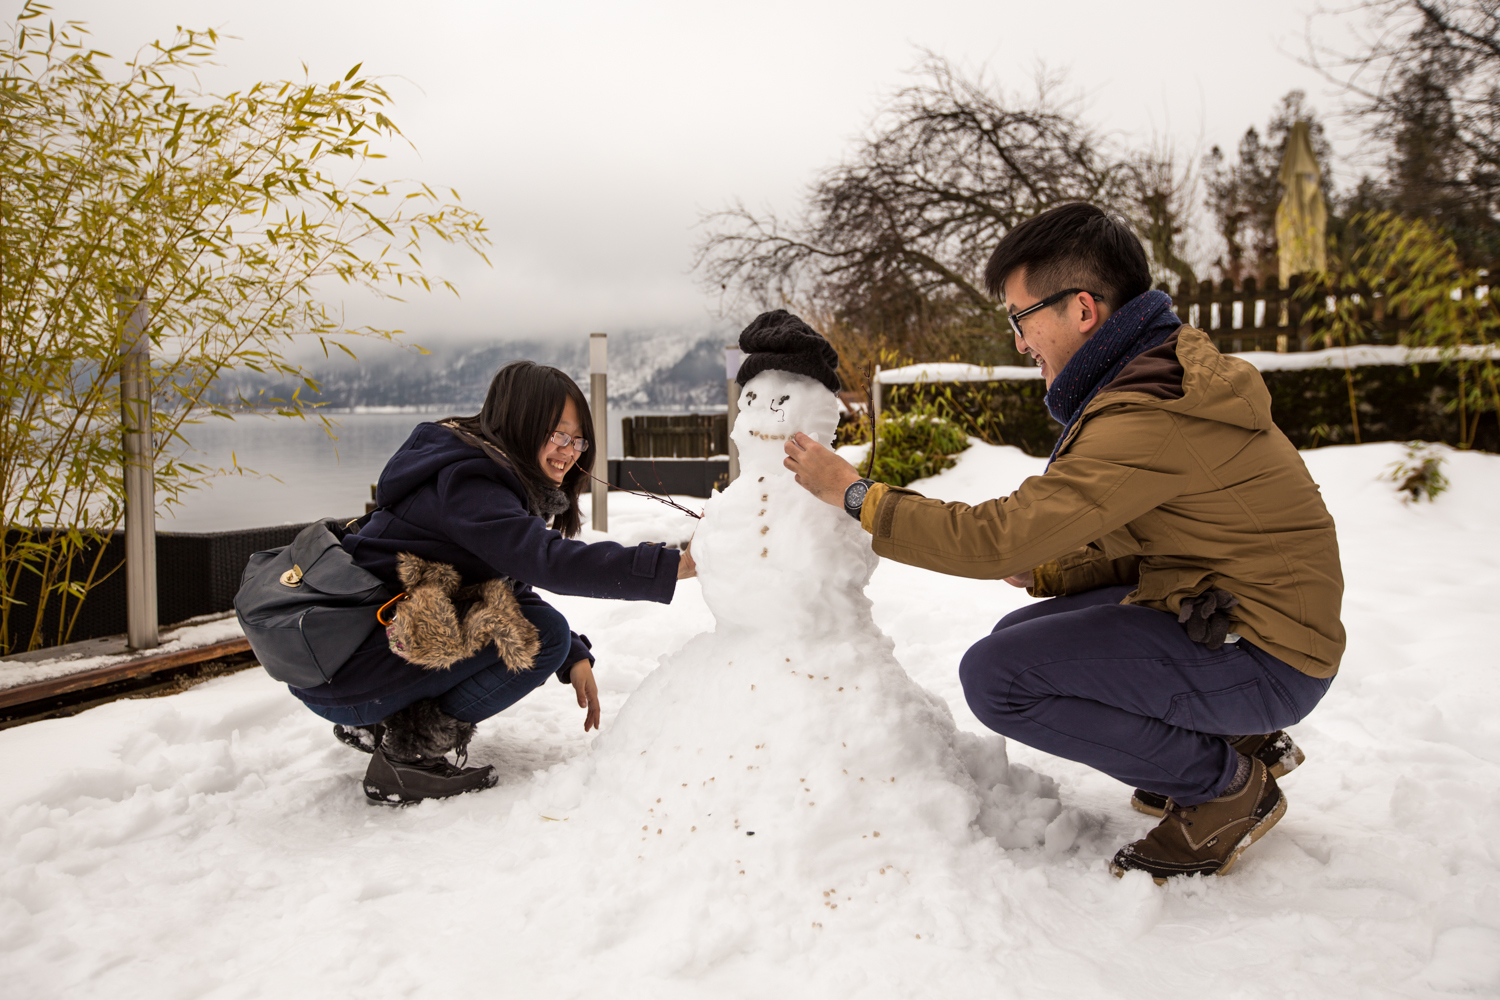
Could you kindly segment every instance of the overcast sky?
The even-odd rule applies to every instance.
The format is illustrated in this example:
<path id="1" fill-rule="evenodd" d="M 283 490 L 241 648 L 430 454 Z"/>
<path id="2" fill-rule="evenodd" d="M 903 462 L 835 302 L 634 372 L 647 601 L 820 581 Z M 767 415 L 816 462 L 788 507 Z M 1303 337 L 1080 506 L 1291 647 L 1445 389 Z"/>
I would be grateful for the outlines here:
<path id="1" fill-rule="evenodd" d="M 285 0 L 54 0 L 55 16 L 88 21 L 98 47 L 119 57 L 181 25 L 213 28 L 240 39 L 225 41 L 207 87 L 220 91 L 258 79 L 301 78 L 303 62 L 317 81 L 341 77 L 356 61 L 385 80 L 396 100 L 393 116 L 419 153 L 392 158 L 391 173 L 456 188 L 492 228 L 492 265 L 434 257 L 463 298 L 435 296 L 362 316 L 409 330 L 420 340 L 444 337 L 572 337 L 591 331 L 709 325 L 717 303 L 696 285 L 690 270 L 699 216 L 738 198 L 751 207 L 793 213 L 812 177 L 844 156 L 889 95 L 904 84 L 925 47 L 1009 90 L 1028 91 L 1039 63 L 1065 71 L 1096 123 L 1137 142 L 1168 134 L 1185 150 L 1235 144 L 1248 124 L 1263 125 L 1277 99 L 1292 87 L 1304 88 L 1320 111 L 1336 107 L 1334 93 L 1319 75 L 1299 64 L 1312 0 L 1264 0 L 1256 4 L 1163 0 L 1153 3 L 912 0 L 609 3 Z M 22 4 L 0 0 L 11 18 Z"/>

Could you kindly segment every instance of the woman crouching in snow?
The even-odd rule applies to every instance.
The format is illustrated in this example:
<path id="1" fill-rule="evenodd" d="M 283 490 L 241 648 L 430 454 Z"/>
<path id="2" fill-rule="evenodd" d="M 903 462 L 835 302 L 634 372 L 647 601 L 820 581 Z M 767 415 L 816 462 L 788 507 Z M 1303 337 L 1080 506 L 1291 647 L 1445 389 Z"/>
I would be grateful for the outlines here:
<path id="1" fill-rule="evenodd" d="M 566 619 L 532 590 L 535 585 L 560 594 L 670 603 L 677 580 L 695 575 L 691 556 L 650 542 L 632 547 L 570 540 L 580 529 L 579 495 L 593 465 L 591 413 L 577 384 L 557 369 L 524 361 L 507 365 L 495 375 L 480 415 L 418 425 L 382 471 L 375 496 L 380 507 L 363 529 L 342 539 L 353 560 L 404 597 L 387 606 L 381 623 L 328 684 L 293 691 L 313 712 L 334 723 L 339 740 L 374 755 L 364 779 L 365 795 L 374 802 L 393 803 L 443 797 L 495 785 L 494 767 L 455 767 L 444 754 L 455 751 L 462 765 L 475 723 L 505 710 L 553 675 L 574 686 L 586 730 L 598 727 L 600 710 L 588 640 L 571 632 Z"/>

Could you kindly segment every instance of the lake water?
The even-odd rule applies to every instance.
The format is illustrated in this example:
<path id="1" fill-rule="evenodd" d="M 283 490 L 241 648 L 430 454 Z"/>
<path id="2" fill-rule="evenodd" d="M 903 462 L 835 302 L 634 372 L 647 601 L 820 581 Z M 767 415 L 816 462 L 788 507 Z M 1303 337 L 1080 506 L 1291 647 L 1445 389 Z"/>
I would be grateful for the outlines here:
<path id="1" fill-rule="evenodd" d="M 164 531 L 205 532 L 306 522 L 323 517 L 349 518 L 363 513 L 371 488 L 388 460 L 418 423 L 450 415 L 446 413 L 345 413 L 329 415 L 339 423 L 332 440 L 317 420 L 241 417 L 234 421 L 212 420 L 183 429 L 194 450 L 187 458 L 195 464 L 228 469 L 236 458 L 242 468 L 254 470 L 256 475 L 215 477 L 208 486 L 186 493 L 183 503 L 170 512 L 158 511 L 158 529 Z M 621 421 L 627 416 L 656 415 L 674 411 L 610 409 L 609 457 L 621 457 Z"/>

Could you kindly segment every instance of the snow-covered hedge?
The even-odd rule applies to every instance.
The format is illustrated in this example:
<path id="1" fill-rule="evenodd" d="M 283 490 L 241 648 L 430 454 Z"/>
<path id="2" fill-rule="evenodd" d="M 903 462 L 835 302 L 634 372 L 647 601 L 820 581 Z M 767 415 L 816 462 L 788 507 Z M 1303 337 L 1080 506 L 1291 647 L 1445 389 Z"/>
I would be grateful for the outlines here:
<path id="1" fill-rule="evenodd" d="M 1366 442 L 1420 440 L 1458 444 L 1461 439 L 1455 403 L 1459 390 L 1458 372 L 1433 349 L 1364 346 L 1293 354 L 1250 352 L 1238 355 L 1261 370 L 1271 395 L 1275 421 L 1299 449 L 1356 441 L 1349 397 L 1351 380 L 1359 421 L 1359 440 Z M 969 418 L 967 430 L 990 443 L 1014 445 L 1030 455 L 1047 456 L 1061 428 L 1047 414 L 1043 401 L 1045 389 L 1038 369 L 945 363 L 909 366 L 880 373 L 886 408 L 899 412 L 941 401 Z M 1492 410 L 1481 415 L 1474 437 L 1474 448 L 1500 452 L 1500 427 Z"/>

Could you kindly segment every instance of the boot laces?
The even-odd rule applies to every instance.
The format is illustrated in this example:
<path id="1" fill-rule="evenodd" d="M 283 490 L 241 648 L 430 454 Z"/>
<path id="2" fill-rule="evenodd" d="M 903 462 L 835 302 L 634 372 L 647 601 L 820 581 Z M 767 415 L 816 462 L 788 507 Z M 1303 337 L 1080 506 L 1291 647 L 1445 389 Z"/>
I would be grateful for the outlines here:
<path id="1" fill-rule="evenodd" d="M 1174 816 L 1186 827 L 1190 827 L 1194 825 L 1189 815 L 1196 812 L 1198 806 L 1186 807 L 1181 806 L 1173 800 L 1169 798 L 1167 808 L 1167 814 Z"/>

